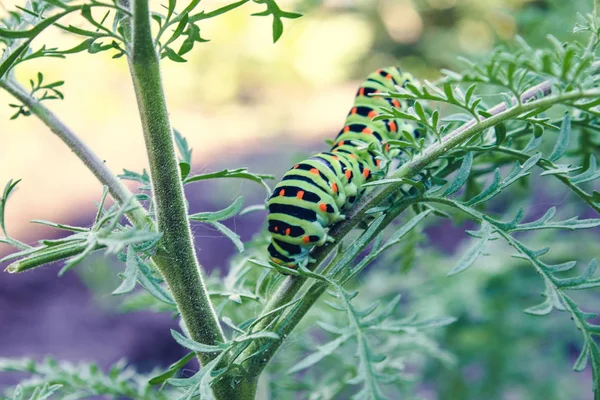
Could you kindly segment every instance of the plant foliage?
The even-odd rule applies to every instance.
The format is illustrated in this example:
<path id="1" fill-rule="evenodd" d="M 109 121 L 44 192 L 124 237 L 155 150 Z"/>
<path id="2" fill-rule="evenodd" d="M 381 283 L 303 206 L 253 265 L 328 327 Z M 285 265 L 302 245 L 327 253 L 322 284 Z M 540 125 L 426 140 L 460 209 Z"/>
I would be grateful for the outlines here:
<path id="1" fill-rule="evenodd" d="M 548 34 L 546 47 L 535 48 L 518 36 L 510 45 L 499 47 L 482 62 L 465 61 L 461 71 L 444 70 L 438 82 L 423 82 L 378 95 L 405 101 L 406 108 L 384 107 L 376 119 L 403 119 L 417 126 L 419 135 L 407 132 L 387 144 L 402 151 L 387 177 L 368 185 L 371 189 L 348 214 L 349 218 L 329 231 L 337 243 L 313 249 L 310 266 L 291 271 L 267 260 L 265 231 L 246 243 L 222 221 L 265 207 L 261 204 L 244 208 L 244 197 L 238 197 L 226 208 L 184 215 L 184 222 L 207 224 L 230 239 L 238 251 L 224 277 L 213 275 L 205 281 L 208 306 L 222 329 L 219 340 L 199 341 L 188 325 L 171 332 L 174 340 L 190 353 L 148 378 L 119 363 L 105 375 L 95 364 L 74 365 L 51 360 L 0 360 L 0 371 L 28 373 L 31 377 L 6 393 L 14 399 L 78 398 L 97 395 L 138 398 L 252 398 L 261 373 L 271 378 L 268 389 L 277 397 L 304 394 L 311 398 L 383 399 L 414 395 L 428 365 L 435 361 L 449 367 L 461 361 L 439 337 L 463 322 L 440 307 L 421 315 L 402 302 L 396 286 L 385 292 L 385 281 L 376 288 L 363 288 L 361 277 L 393 269 L 394 275 L 408 278 L 426 256 L 419 251 L 424 241 L 423 231 L 449 219 L 459 225 L 468 224 L 469 245 L 452 264 L 438 263 L 449 281 L 466 279 L 476 269 L 485 269 L 491 255 L 505 263 L 506 274 L 515 272 L 508 265 L 516 261 L 531 268 L 542 291 L 543 302 L 528 304 L 524 312 L 535 318 L 558 312 L 570 317 L 572 327 L 580 332 L 579 353 L 572 367 L 578 372 L 590 367 L 595 397 L 600 399 L 600 328 L 594 312 L 573 293 L 595 299 L 599 283 L 597 254 L 568 254 L 556 251 L 564 237 L 552 232 L 600 228 L 600 199 L 597 157 L 600 152 L 600 60 L 596 54 L 600 38 L 597 15 L 581 17 L 574 31 L 587 37 L 587 46 L 575 41 L 562 42 Z M 64 260 L 60 276 L 99 249 L 116 256 L 124 265 L 121 283 L 112 293 L 123 297 L 122 311 L 149 309 L 185 317 L 187 310 L 167 269 L 157 266 L 168 246 L 158 228 L 161 204 L 156 201 L 154 173 L 126 171 L 118 178 L 140 183 L 138 194 L 119 200 L 120 187 L 106 187 L 90 228 L 43 221 L 34 221 L 69 233 L 61 239 L 42 240 L 34 247 L 9 236 L 5 223 L 7 204 L 19 181 L 8 181 L 0 200 L 0 241 L 18 249 L 1 260 L 8 263 L 7 272 L 16 273 Z M 108 51 L 115 58 L 132 58 L 132 17 L 135 11 L 126 1 L 73 3 L 56 0 L 35 0 L 4 17 L 0 30 L 3 53 L 0 63 L 0 85 L 17 99 L 14 117 L 35 115 L 47 123 L 44 101 L 63 98 L 62 81 L 48 83 L 39 72 L 27 91 L 16 83 L 13 71 L 19 64 L 39 57 L 63 57 L 80 52 L 96 53 Z M 183 4 L 171 0 L 149 16 L 155 32 L 150 45 L 160 58 L 183 63 L 196 44 L 207 42 L 201 35 L 201 23 L 252 2 L 266 8 L 252 15 L 271 18 L 273 42 L 283 34 L 283 20 L 301 16 L 284 10 L 273 0 L 241 0 L 210 11 L 198 10 L 199 0 Z M 268 175 L 253 173 L 244 167 L 194 175 L 191 148 L 183 135 L 175 130 L 167 142 L 174 143 L 178 153 L 177 187 L 212 179 L 244 179 L 260 184 L 269 196 Z M 576 197 L 580 208 L 536 206 L 536 184 L 561 186 Z M 33 47 L 34 39 L 52 26 L 82 39 L 74 48 Z M 182 369 L 196 355 L 204 365 L 190 377 Z M 273 357 L 281 347 L 292 356 Z M 106 207 L 109 190 L 117 202 Z M 540 237 L 547 234 L 549 239 L 540 246 Z M 524 297 L 532 289 L 523 285 Z M 503 255 L 510 247 L 513 258 Z"/>

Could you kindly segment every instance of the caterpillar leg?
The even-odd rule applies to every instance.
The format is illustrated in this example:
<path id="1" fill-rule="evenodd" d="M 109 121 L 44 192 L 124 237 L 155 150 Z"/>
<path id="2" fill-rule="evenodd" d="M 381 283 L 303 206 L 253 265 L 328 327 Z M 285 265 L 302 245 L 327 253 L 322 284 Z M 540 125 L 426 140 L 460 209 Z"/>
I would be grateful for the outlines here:
<path id="1" fill-rule="evenodd" d="M 340 214 L 336 217 L 335 222 L 339 222 L 347 220 L 349 218 L 344 214 Z"/>
<path id="2" fill-rule="evenodd" d="M 319 240 L 315 242 L 312 242 L 313 245 L 318 246 L 322 246 L 326 244 L 327 243 L 331 243 L 335 242 L 335 239 L 325 233 L 319 238 Z"/>

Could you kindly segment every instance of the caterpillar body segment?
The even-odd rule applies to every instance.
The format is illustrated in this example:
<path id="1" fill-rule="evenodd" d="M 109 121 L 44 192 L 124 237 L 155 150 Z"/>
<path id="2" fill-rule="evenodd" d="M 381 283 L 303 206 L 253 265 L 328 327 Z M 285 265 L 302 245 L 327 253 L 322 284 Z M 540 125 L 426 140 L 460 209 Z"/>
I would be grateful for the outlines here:
<path id="1" fill-rule="evenodd" d="M 383 178 L 389 165 L 388 160 L 399 155 L 400 149 L 390 148 L 386 141 L 399 138 L 403 130 L 414 131 L 414 127 L 400 120 L 389 120 L 373 121 L 381 107 L 400 107 L 405 106 L 398 99 L 386 98 L 377 94 L 395 91 L 396 87 L 415 82 L 413 76 L 394 67 L 377 70 L 368 76 L 357 91 L 354 103 L 330 151 L 319 153 L 297 164 L 289 170 L 275 187 L 268 203 L 269 214 L 267 218 L 271 241 L 268 247 L 269 257 L 275 263 L 292 268 L 309 263 L 309 251 L 315 246 L 321 246 L 333 239 L 326 234 L 330 226 L 345 219 L 344 212 L 353 206 L 365 190 L 364 183 Z"/>

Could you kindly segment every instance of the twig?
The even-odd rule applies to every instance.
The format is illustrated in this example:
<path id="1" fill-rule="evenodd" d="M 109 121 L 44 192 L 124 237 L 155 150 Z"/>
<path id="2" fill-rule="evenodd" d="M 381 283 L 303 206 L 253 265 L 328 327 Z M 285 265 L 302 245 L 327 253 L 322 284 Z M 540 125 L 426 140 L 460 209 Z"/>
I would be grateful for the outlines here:
<path id="1" fill-rule="evenodd" d="M 67 126 L 53 113 L 35 98 L 31 97 L 27 91 L 15 81 L 11 80 L 0 80 L 0 87 L 4 89 L 13 96 L 20 101 L 72 150 L 73 152 L 86 166 L 103 185 L 107 186 L 112 197 L 121 204 L 128 202 L 133 195 L 125 185 L 111 172 L 103 161 Z M 154 224 L 140 203 L 135 199 L 131 199 L 132 211 L 127 214 L 135 226 L 142 227 Z"/>

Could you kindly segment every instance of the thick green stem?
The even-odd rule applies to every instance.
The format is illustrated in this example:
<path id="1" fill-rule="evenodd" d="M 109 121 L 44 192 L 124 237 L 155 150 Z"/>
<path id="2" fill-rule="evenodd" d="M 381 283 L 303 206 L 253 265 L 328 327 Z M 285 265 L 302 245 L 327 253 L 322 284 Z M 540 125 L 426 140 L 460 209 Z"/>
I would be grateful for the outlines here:
<path id="1" fill-rule="evenodd" d="M 226 341 L 204 283 L 201 270 L 195 254 L 193 242 L 174 144 L 174 137 L 168 114 L 160 73 L 159 60 L 151 34 L 148 0 L 133 0 L 133 16 L 131 27 L 132 41 L 129 65 L 138 104 L 148 156 L 158 227 L 163 234 L 156 254 L 153 258 L 166 281 L 172 293 L 189 335 L 194 341 L 211 345 Z M 232 379 L 226 376 L 212 384 L 214 396 L 219 400 L 253 400 L 256 392 L 257 377 L 251 377 L 232 384 Z M 198 357 L 203 366 L 215 358 L 217 354 L 199 352 Z"/>
<path id="2" fill-rule="evenodd" d="M 154 260 L 165 279 L 176 301 L 183 320 L 191 338 L 200 343 L 214 345 L 225 340 L 202 278 L 199 264 L 196 258 L 190 226 L 187 217 L 187 212 L 174 143 L 174 137 L 169 118 L 160 74 L 159 61 L 153 42 L 151 33 L 148 0 L 134 0 L 133 5 L 132 36 L 132 45 L 129 64 L 142 124 L 148 157 L 159 232 L 163 233 Z M 215 358 L 215 354 L 204 353 L 198 356 L 203 365 Z"/>
<path id="3" fill-rule="evenodd" d="M 143 227 L 153 223 L 140 203 L 136 199 L 129 200 L 132 194 L 124 184 L 111 172 L 103 161 L 68 127 L 61 121 L 48 109 L 33 97 L 31 97 L 27 91 L 15 81 L 8 79 L 6 80 L 0 80 L 0 86 L 17 99 L 29 109 L 31 113 L 40 119 L 55 134 L 60 138 L 87 167 L 102 184 L 108 187 L 109 192 L 114 199 L 122 204 L 130 201 L 130 205 L 134 206 L 132 211 L 127 214 L 133 224 L 139 227 Z"/>

